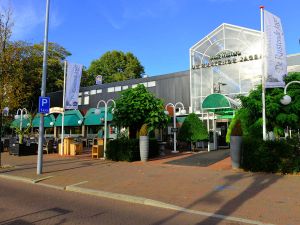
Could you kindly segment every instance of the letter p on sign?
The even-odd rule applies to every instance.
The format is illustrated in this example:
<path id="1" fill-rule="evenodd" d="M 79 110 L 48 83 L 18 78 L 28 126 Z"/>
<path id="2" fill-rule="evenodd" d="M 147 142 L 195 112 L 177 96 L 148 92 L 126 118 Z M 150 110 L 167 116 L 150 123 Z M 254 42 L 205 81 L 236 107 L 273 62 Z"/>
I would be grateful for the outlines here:
<path id="1" fill-rule="evenodd" d="M 44 114 L 49 113 L 50 109 L 50 97 L 39 97 L 39 110 L 38 112 L 42 114 Z"/>

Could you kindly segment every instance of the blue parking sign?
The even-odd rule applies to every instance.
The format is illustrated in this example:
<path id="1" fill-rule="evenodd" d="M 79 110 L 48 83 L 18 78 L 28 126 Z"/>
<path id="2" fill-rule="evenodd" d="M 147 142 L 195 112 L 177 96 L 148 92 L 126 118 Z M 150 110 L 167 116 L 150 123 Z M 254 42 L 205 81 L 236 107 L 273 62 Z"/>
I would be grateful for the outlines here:
<path id="1" fill-rule="evenodd" d="M 42 114 L 45 114 L 50 112 L 50 97 L 41 97 L 40 95 L 39 100 L 39 110 L 38 112 Z"/>

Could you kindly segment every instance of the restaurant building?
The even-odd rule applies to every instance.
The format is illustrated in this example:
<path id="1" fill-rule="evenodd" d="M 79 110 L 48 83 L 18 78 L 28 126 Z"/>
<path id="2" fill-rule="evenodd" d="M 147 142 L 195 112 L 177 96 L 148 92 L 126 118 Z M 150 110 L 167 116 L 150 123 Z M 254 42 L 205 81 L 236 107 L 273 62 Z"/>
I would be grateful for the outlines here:
<path id="1" fill-rule="evenodd" d="M 207 129 L 212 132 L 212 142 L 209 146 L 210 149 L 215 149 L 221 146 L 226 146 L 225 139 L 229 120 L 233 117 L 235 109 L 239 107 L 240 103 L 236 96 L 241 95 L 248 95 L 251 90 L 261 83 L 262 72 L 261 37 L 261 32 L 247 28 L 224 23 L 218 27 L 190 48 L 190 66 L 189 70 L 156 76 L 146 77 L 118 82 L 108 83 L 86 87 L 81 87 L 78 100 L 79 104 L 79 110 L 84 114 L 89 110 L 96 107 L 99 100 L 117 99 L 122 91 L 127 89 L 136 87 L 138 84 L 142 84 L 146 87 L 157 97 L 163 100 L 164 104 L 182 102 L 187 112 L 195 112 L 203 122 L 207 125 Z M 300 54 L 287 55 L 288 72 L 300 72 Z M 51 98 L 51 107 L 62 107 L 62 91 L 58 92 L 48 93 Z M 84 117 L 82 125 L 86 125 Z M 88 120 L 91 126 L 91 120 Z"/>

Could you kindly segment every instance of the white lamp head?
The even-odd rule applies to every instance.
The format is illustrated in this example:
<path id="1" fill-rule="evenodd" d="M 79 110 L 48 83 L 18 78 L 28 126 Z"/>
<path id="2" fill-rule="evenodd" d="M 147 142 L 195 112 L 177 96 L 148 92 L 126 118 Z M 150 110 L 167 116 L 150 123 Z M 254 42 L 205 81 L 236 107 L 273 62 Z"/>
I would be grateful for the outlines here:
<path id="1" fill-rule="evenodd" d="M 181 114 L 186 114 L 186 110 L 184 109 L 182 109 L 181 112 Z"/>
<path id="2" fill-rule="evenodd" d="M 19 115 L 15 115 L 15 118 L 16 120 L 19 119 Z"/>
<path id="3" fill-rule="evenodd" d="M 53 126 L 54 124 L 54 122 L 50 122 L 50 126 Z"/>
<path id="4" fill-rule="evenodd" d="M 169 115 L 169 111 L 165 110 L 164 113 L 167 115 Z"/>
<path id="5" fill-rule="evenodd" d="M 100 115 L 101 111 L 99 108 L 96 108 L 94 112 L 96 115 Z"/>
<path id="6" fill-rule="evenodd" d="M 111 110 L 112 115 L 113 113 L 114 115 L 115 110 L 113 107 Z"/>
<path id="7" fill-rule="evenodd" d="M 82 120 L 78 120 L 78 124 L 81 125 L 82 124 Z"/>
<path id="8" fill-rule="evenodd" d="M 286 96 L 282 96 L 284 97 L 280 100 L 281 104 L 286 105 L 290 104 L 291 102 L 291 97 L 288 95 L 284 95 Z"/>
<path id="9" fill-rule="evenodd" d="M 29 118 L 28 114 L 25 114 L 24 117 L 24 119 L 28 119 Z"/>
<path id="10" fill-rule="evenodd" d="M 31 126 L 30 125 L 30 123 L 27 123 L 27 127 Z"/>

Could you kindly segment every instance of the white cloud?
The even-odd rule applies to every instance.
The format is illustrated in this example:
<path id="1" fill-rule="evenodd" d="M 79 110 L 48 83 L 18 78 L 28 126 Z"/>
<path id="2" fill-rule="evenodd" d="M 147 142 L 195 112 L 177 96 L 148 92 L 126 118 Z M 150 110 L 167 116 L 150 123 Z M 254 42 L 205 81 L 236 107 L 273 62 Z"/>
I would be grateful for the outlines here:
<path id="1" fill-rule="evenodd" d="M 128 0 L 118 0 L 118 4 L 110 5 L 102 6 L 104 5 L 99 6 L 100 11 L 107 21 L 113 28 L 118 29 L 122 29 L 122 27 L 132 21 L 136 21 L 141 19 L 154 18 L 158 18 L 175 15 L 179 13 L 182 2 L 178 0 L 167 0 L 151 1 L 131 0 L 129 5 Z"/>
<path id="2" fill-rule="evenodd" d="M 8 7 L 12 9 L 13 13 L 13 21 L 14 23 L 12 37 L 15 40 L 25 40 L 32 39 L 35 35 L 37 29 L 43 30 L 45 19 L 45 5 L 41 4 L 41 2 L 37 3 L 37 1 L 29 0 L 21 0 L 23 1 L 17 0 L 12 1 L 6 0 L 0 0 L 0 9 L 8 8 Z M 61 19 L 59 17 L 57 12 L 50 9 L 50 28 L 54 28 L 58 27 L 61 23 Z"/>

